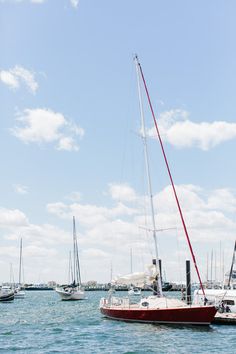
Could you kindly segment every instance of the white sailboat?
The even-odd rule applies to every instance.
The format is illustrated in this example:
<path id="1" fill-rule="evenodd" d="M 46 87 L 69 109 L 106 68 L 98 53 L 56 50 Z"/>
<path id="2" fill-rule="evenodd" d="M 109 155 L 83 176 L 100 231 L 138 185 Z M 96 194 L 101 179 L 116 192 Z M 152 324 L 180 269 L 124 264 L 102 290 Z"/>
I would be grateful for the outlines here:
<path id="1" fill-rule="evenodd" d="M 22 250 L 22 237 L 20 240 L 20 249 L 19 266 L 19 274 L 18 285 L 15 289 L 15 298 L 17 299 L 21 299 L 25 297 L 25 292 L 22 283 L 22 271 L 23 267 Z"/>
<path id="2" fill-rule="evenodd" d="M 78 245 L 76 231 L 75 222 L 75 218 L 73 215 L 73 270 L 71 271 L 72 275 L 72 283 L 69 285 L 56 287 L 55 291 L 58 293 L 62 300 L 81 300 L 85 299 L 85 292 L 83 288 L 82 287 L 81 280 L 80 267 L 78 251 Z"/>

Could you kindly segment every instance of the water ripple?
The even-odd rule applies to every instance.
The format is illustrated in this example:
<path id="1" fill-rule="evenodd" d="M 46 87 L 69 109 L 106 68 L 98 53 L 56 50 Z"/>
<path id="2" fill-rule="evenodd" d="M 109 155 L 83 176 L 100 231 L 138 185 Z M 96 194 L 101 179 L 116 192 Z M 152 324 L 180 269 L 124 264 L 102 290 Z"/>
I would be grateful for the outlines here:
<path id="1" fill-rule="evenodd" d="M 188 327 L 130 323 L 108 320 L 101 316 L 98 307 L 100 297 L 104 296 L 104 292 L 94 292 L 88 293 L 88 300 L 76 302 L 64 302 L 60 301 L 57 294 L 51 291 L 38 292 L 27 292 L 25 299 L 19 299 L 7 304 L 0 304 L 0 352 L 10 354 L 16 352 L 20 354 L 78 353 L 82 354 L 93 353 L 150 354 L 148 353 L 169 354 L 173 353 L 184 354 L 188 352 L 197 354 L 204 353 L 221 353 L 234 354 L 236 345 L 236 326 Z M 227 339 L 222 344 L 222 338 Z"/>

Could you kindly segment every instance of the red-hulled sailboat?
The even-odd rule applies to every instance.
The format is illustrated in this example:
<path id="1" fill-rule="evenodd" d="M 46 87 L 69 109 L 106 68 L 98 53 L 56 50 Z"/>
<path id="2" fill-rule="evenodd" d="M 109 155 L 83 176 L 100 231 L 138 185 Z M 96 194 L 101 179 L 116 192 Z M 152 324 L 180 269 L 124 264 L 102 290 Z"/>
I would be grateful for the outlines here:
<path id="1" fill-rule="evenodd" d="M 189 325 L 209 325 L 213 320 L 217 310 L 215 306 L 210 306 L 206 304 L 202 306 L 196 305 L 189 305 L 181 300 L 164 297 L 162 291 L 157 243 L 153 201 L 150 175 L 149 162 L 147 148 L 145 125 L 140 82 L 142 81 L 152 115 L 157 134 L 165 162 L 172 187 L 185 233 L 195 267 L 203 294 L 204 290 L 187 230 L 172 177 L 157 123 L 142 69 L 142 68 L 137 56 L 135 56 L 136 69 L 137 73 L 139 102 L 140 108 L 142 138 L 144 146 L 146 169 L 149 194 L 152 222 L 152 226 L 156 257 L 156 271 L 155 275 L 156 281 L 156 295 L 149 296 L 141 299 L 138 303 L 133 304 L 129 298 L 121 298 L 113 296 L 113 292 L 109 291 L 108 298 L 102 298 L 100 301 L 100 310 L 103 315 L 111 319 L 125 321 L 151 323 Z"/>

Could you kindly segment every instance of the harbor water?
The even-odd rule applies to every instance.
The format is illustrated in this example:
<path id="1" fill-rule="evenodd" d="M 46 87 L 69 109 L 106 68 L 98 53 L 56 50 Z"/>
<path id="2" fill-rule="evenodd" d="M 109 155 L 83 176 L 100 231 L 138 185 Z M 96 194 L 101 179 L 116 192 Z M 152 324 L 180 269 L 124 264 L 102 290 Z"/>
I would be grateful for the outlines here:
<path id="1" fill-rule="evenodd" d="M 87 292 L 88 300 L 71 302 L 62 302 L 54 291 L 27 291 L 24 299 L 16 299 L 11 303 L 0 303 L 0 352 L 5 353 L 84 353 L 158 353 L 223 353 L 231 354 L 236 353 L 236 326 L 216 325 L 206 326 L 171 326 L 120 322 L 107 319 L 100 314 L 99 307 L 99 299 L 107 295 L 105 291 L 95 291 Z"/>

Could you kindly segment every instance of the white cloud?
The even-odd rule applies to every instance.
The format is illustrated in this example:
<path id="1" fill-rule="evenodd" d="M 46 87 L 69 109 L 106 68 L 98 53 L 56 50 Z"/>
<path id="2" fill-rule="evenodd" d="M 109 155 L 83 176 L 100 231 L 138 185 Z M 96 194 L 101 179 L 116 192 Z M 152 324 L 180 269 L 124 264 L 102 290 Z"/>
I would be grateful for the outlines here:
<path id="1" fill-rule="evenodd" d="M 23 239 L 23 249 L 26 279 L 34 282 L 43 268 L 47 270 L 42 275 L 46 281 L 52 279 L 63 282 L 66 278 L 68 267 L 68 253 L 72 243 L 72 215 L 76 216 L 76 225 L 79 243 L 82 277 L 84 281 L 95 279 L 99 281 L 109 281 L 111 259 L 113 264 L 113 275 L 129 273 L 130 261 L 129 251 L 131 247 L 133 252 L 133 269 L 141 272 L 154 256 L 152 233 L 144 230 L 138 226 L 146 226 L 152 228 L 148 209 L 142 206 L 148 202 L 143 196 L 139 196 L 134 192 L 136 196 L 135 203 L 135 208 L 131 208 L 129 198 L 125 197 L 122 203 L 111 194 L 106 194 L 110 206 L 102 206 L 91 204 L 84 204 L 80 201 L 64 203 L 51 203 L 47 204 L 47 210 L 53 217 L 57 216 L 61 223 L 65 223 L 67 231 L 51 224 L 34 224 L 30 223 L 24 213 L 19 210 L 0 209 L 0 228 L 2 236 L 1 241 L 2 250 L 1 258 L 8 267 L 10 257 L 14 264 L 19 254 L 16 243 L 21 235 Z M 203 279 L 206 271 L 206 255 L 222 241 L 222 248 L 225 252 L 225 270 L 229 267 L 234 244 L 236 224 L 235 219 L 236 193 L 231 189 L 206 190 L 194 185 L 178 185 L 176 187 L 189 233 Z M 190 256 L 179 216 L 170 186 L 166 187 L 154 196 L 154 204 L 158 229 L 175 228 L 175 230 L 168 230 L 158 233 L 158 240 L 159 254 L 163 261 L 163 268 L 166 272 L 169 280 L 181 280 L 181 275 L 176 269 L 180 267 L 178 258 L 181 253 L 181 267 L 184 268 L 185 259 Z M 0 279 L 7 272 L 0 269 Z M 193 270 L 193 280 L 196 278 Z"/>
<path id="2" fill-rule="evenodd" d="M 110 208 L 93 205 L 84 205 L 80 203 L 65 204 L 61 203 L 50 203 L 47 207 L 47 211 L 65 220 L 71 220 L 74 214 L 79 227 L 83 232 L 79 239 L 80 244 L 83 248 L 83 258 L 89 248 L 104 252 L 104 260 L 113 259 L 115 269 L 121 274 L 127 272 L 129 261 L 129 250 L 132 246 L 136 259 L 136 269 L 140 270 L 154 255 L 152 233 L 144 231 L 140 226 L 152 228 L 148 209 L 143 207 L 143 204 L 149 205 L 143 196 L 136 196 L 135 203 L 135 209 L 129 207 L 130 199 L 125 197 L 124 204 L 119 202 L 120 198 L 116 198 L 117 194 L 110 194 L 114 204 Z M 180 185 L 176 187 L 191 241 L 202 271 L 206 271 L 206 255 L 211 249 L 216 247 L 222 240 L 222 248 L 230 250 L 230 244 L 234 245 L 236 223 L 234 219 L 234 208 L 236 204 L 236 196 L 234 192 L 227 189 L 219 192 L 214 190 L 210 191 L 193 185 Z M 177 280 L 182 277 L 174 271 L 179 260 L 177 260 L 180 249 L 184 256 L 184 260 L 190 256 L 180 218 L 171 188 L 168 186 L 154 196 L 154 205 L 156 213 L 156 228 L 161 229 L 171 229 L 158 233 L 159 256 L 163 259 L 164 267 L 170 275 L 172 280 Z M 99 257 L 94 250 L 95 257 L 98 261 Z M 108 186 L 109 190 L 113 184 Z"/>
<path id="3" fill-rule="evenodd" d="M 213 194 L 209 196 L 208 203 L 208 208 L 211 208 L 217 210 L 224 210 L 227 212 L 235 213 L 236 211 L 236 200 L 233 191 L 230 190 L 225 188 L 226 189 L 221 188 L 223 189 L 219 189 L 215 190 Z"/>
<path id="4" fill-rule="evenodd" d="M 17 185 L 13 185 L 14 191 L 19 194 L 27 194 L 28 192 L 28 187 L 24 186 L 25 185 L 15 184 Z"/>
<path id="5" fill-rule="evenodd" d="M 75 215 L 79 223 L 80 224 L 86 227 L 104 223 L 109 222 L 114 218 L 124 216 L 131 216 L 137 213 L 137 210 L 129 207 L 119 202 L 112 208 L 86 204 L 75 203 L 69 204 L 70 205 L 61 202 L 49 203 L 47 206 L 47 211 L 64 219 L 70 220 Z"/>
<path id="6" fill-rule="evenodd" d="M 0 227 L 5 227 L 9 228 L 18 226 L 22 227 L 23 226 L 27 226 L 28 224 L 28 220 L 24 213 L 17 209 L 12 209 L 0 208 Z"/>
<path id="7" fill-rule="evenodd" d="M 109 257 L 109 253 L 103 251 L 99 249 L 93 248 L 89 248 L 83 252 L 84 256 L 87 258 L 107 258 Z"/>
<path id="8" fill-rule="evenodd" d="M 71 5 L 75 8 L 77 8 L 79 3 L 79 0 L 70 0 Z"/>
<path id="9" fill-rule="evenodd" d="M 117 200 L 130 202 L 135 200 L 137 197 L 134 190 L 128 185 L 126 184 L 114 184 L 114 183 L 109 185 L 109 191 L 111 195 L 112 199 Z"/>
<path id="10" fill-rule="evenodd" d="M 0 81 L 1 81 L 8 86 L 13 89 L 18 89 L 22 83 L 24 83 L 32 93 L 35 93 L 38 88 L 38 84 L 35 79 L 35 75 L 33 72 L 26 69 L 20 66 L 16 65 L 15 67 L 8 70 L 1 70 L 0 73 Z"/>
<path id="11" fill-rule="evenodd" d="M 60 139 L 59 140 L 57 148 L 59 150 L 74 151 L 78 151 L 79 149 L 79 148 L 73 138 L 69 137 L 63 137 Z"/>
<path id="12" fill-rule="evenodd" d="M 236 138 L 236 123 L 229 123 L 225 121 L 203 122 L 197 123 L 193 122 L 188 119 L 189 115 L 187 111 L 176 109 L 177 110 L 172 110 L 161 113 L 158 122 L 161 135 L 164 140 L 179 148 L 197 147 L 203 150 L 208 150 L 222 143 Z M 151 136 L 156 136 L 155 128 L 151 128 L 148 133 Z"/>
<path id="13" fill-rule="evenodd" d="M 74 151 L 78 151 L 79 147 L 76 142 L 74 138 L 76 136 L 82 137 L 84 133 L 84 130 L 74 124 L 73 125 L 68 121 L 65 118 L 61 113 L 56 113 L 49 109 L 25 109 L 22 114 L 18 114 L 16 119 L 22 126 L 17 126 L 12 130 L 12 134 L 25 143 L 56 143 L 55 148 L 59 150 Z"/>

